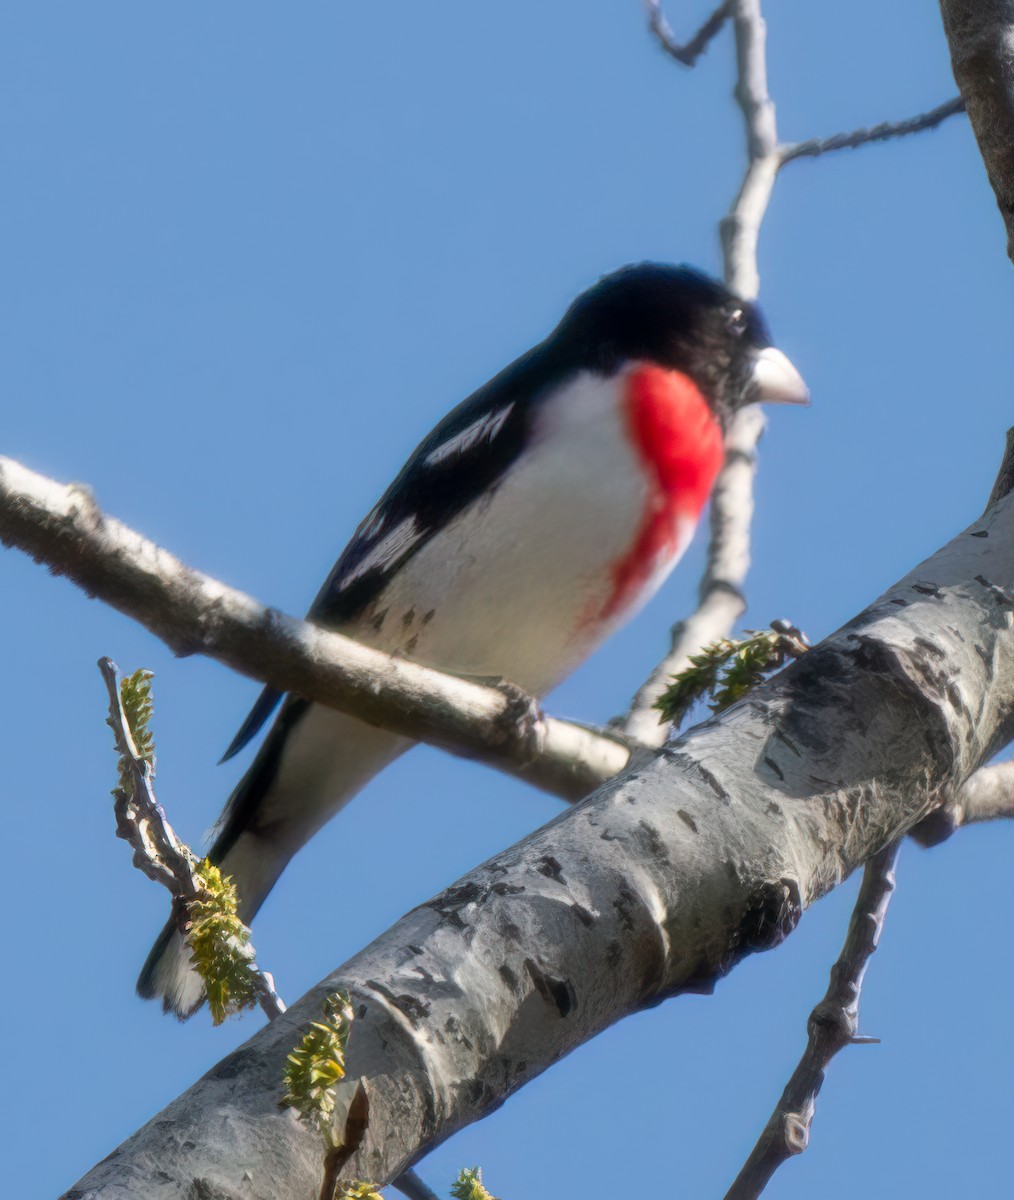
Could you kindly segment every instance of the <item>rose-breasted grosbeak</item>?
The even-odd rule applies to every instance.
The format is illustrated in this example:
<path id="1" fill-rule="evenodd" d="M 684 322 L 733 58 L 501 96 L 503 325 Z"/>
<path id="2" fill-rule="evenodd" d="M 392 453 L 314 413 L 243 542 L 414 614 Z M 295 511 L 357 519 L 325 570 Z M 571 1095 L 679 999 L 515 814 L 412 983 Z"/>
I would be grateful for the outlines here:
<path id="1" fill-rule="evenodd" d="M 787 358 L 773 347 L 758 311 L 706 276 L 684 267 L 643 263 L 616 271 L 577 298 L 549 337 L 509 366 L 447 415 L 427 437 L 352 537 L 310 609 L 309 619 L 376 647 L 455 674 L 504 677 L 538 697 L 562 680 L 653 594 L 686 548 L 723 460 L 723 429 L 736 408 L 755 401 L 806 402 L 806 386 Z M 305 699 L 266 688 L 226 753 L 229 759 L 253 738 L 281 700 L 280 711 L 253 764 L 228 800 L 210 856 L 236 882 L 242 919 L 250 921 L 293 854 L 381 769 L 411 745 L 406 739 Z M 204 998 L 183 937 L 170 920 L 143 967 L 137 990 L 185 1018 Z"/>

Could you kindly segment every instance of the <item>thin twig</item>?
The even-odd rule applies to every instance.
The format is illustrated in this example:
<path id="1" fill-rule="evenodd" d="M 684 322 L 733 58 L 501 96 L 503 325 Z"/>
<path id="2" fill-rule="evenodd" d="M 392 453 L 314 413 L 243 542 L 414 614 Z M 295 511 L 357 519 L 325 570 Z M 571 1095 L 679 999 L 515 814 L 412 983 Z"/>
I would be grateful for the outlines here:
<path id="1" fill-rule="evenodd" d="M 784 144 L 780 148 L 781 165 L 802 157 L 815 157 L 843 149 L 854 149 L 867 144 L 895 139 L 935 128 L 951 116 L 965 112 L 965 102 L 958 96 L 932 110 L 904 120 L 893 122 L 884 122 L 870 128 L 861 128 L 848 133 L 841 133 L 825 138 L 815 138 L 797 143 Z"/>
<path id="2" fill-rule="evenodd" d="M 779 169 L 793 159 L 908 135 L 932 128 L 965 107 L 960 97 L 917 117 L 826 138 L 784 145 L 778 143 L 774 106 L 768 93 L 765 45 L 766 29 L 759 0 L 727 0 L 684 48 L 677 44 L 656 0 L 649 0 L 650 27 L 674 59 L 684 62 L 683 54 L 697 56 L 728 17 L 734 20 L 738 75 L 736 97 L 743 115 L 749 160 L 737 198 L 720 228 L 725 261 L 724 277 L 731 290 L 747 299 L 755 299 L 760 288 L 757 249 L 760 230 Z M 756 471 L 756 447 L 767 423 L 760 409 L 754 406 L 740 410 L 726 436 L 726 465 L 718 477 L 711 500 L 708 557 L 695 612 L 672 627 L 670 649 L 637 692 L 625 719 L 617 724 L 629 736 L 653 748 L 663 744 L 672 727 L 660 721 L 654 705 L 672 677 L 684 671 L 703 646 L 727 637 L 747 606 L 743 589 L 750 563 L 750 532 L 753 514 L 753 484 Z"/>
<path id="3" fill-rule="evenodd" d="M 708 561 L 700 586 L 697 610 L 672 629 L 671 649 L 636 695 L 622 727 L 626 734 L 647 745 L 661 746 L 668 735 L 668 726 L 660 724 L 654 705 L 672 676 L 686 669 L 691 655 L 699 652 L 704 645 L 728 636 L 746 607 L 743 588 L 750 563 L 750 530 L 753 514 L 753 482 L 756 471 L 756 447 L 767 423 L 758 405 L 744 407 L 735 417 L 726 436 L 726 460 L 711 497 Z M 738 74 L 736 97 L 743 115 L 749 160 L 736 199 L 720 225 L 725 281 L 733 292 L 749 300 L 756 299 L 760 284 L 757 257 L 759 233 L 779 167 L 778 144 L 774 107 L 767 90 L 764 23 L 759 0 L 730 0 L 725 11 L 734 21 Z"/>
<path id="4" fill-rule="evenodd" d="M 411 1200 L 440 1200 L 437 1195 L 418 1175 L 414 1170 L 410 1169 L 391 1182 L 393 1186 Z"/>
<path id="5" fill-rule="evenodd" d="M 173 897 L 173 910 L 181 922 L 185 921 L 188 904 L 204 893 L 205 889 L 196 871 L 198 859 L 176 835 L 154 793 L 152 763 L 140 755 L 133 739 L 121 696 L 116 663 L 104 656 L 97 662 L 109 695 L 110 719 L 117 751 L 130 770 L 132 785 L 131 789 L 119 788 L 113 793 L 117 835 L 127 841 L 133 849 L 133 864 L 149 878 L 167 888 Z M 260 1006 L 270 1020 L 285 1012 L 285 1006 L 275 991 L 272 976 L 251 962 L 251 970 L 255 976 Z"/>
<path id="6" fill-rule="evenodd" d="M 877 945 L 895 883 L 895 867 L 899 843 L 895 841 L 868 861 L 840 956 L 832 968 L 827 992 L 808 1018 L 808 1045 L 765 1129 L 724 1200 L 757 1200 L 777 1168 L 791 1156 L 805 1151 L 818 1096 L 830 1061 L 845 1045 L 875 1043 L 880 1039 L 857 1035 L 861 990 L 867 965 Z"/>
<path id="7" fill-rule="evenodd" d="M 683 66 L 692 67 L 724 25 L 730 16 L 730 2 L 726 0 L 711 14 L 697 32 L 684 44 L 678 43 L 672 29 L 661 10 L 660 0 L 647 0 L 650 30 L 655 35 L 664 51 Z"/>

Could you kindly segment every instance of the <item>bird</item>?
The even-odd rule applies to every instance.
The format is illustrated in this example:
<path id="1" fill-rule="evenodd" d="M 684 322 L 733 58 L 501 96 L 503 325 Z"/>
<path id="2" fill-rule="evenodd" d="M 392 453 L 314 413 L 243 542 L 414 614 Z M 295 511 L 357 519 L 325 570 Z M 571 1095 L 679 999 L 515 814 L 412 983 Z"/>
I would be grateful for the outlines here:
<path id="1" fill-rule="evenodd" d="M 473 677 L 500 677 L 538 698 L 554 687 L 648 600 L 684 553 L 722 465 L 724 432 L 738 408 L 756 402 L 808 403 L 808 392 L 799 371 L 773 343 L 760 311 L 714 279 L 688 266 L 643 262 L 608 273 L 574 300 L 551 333 L 449 412 L 426 437 L 354 533 L 309 609 L 308 620 L 379 649 L 446 672 Z M 236 883 L 240 918 L 248 924 L 294 854 L 376 774 L 411 746 L 410 740 L 304 698 L 265 687 L 222 759 L 226 762 L 248 744 L 279 709 L 257 755 L 226 802 L 208 858 Z M 176 919 L 170 918 L 137 979 L 138 992 L 184 1020 L 203 1004 L 203 987 Z"/>

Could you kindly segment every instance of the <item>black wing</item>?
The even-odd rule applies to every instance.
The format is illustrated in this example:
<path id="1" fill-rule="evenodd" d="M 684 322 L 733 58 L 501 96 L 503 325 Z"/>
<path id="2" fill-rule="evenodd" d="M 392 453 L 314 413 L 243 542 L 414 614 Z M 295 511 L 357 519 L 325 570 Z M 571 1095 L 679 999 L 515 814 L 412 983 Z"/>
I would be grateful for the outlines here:
<path id="1" fill-rule="evenodd" d="M 261 693 L 258 699 L 222 757 L 219 761 L 219 765 L 230 759 L 249 743 L 262 727 L 283 697 L 283 693 L 268 686 Z"/>
<path id="2" fill-rule="evenodd" d="M 308 619 L 325 626 L 340 626 L 353 621 L 385 587 L 390 577 L 438 531 L 478 497 L 494 488 L 522 451 L 539 401 L 574 369 L 546 342 L 526 353 L 450 412 L 417 447 L 401 472 L 361 524 L 333 568 L 309 610 Z M 266 687 L 221 760 L 231 758 L 255 736 L 281 700 L 282 693 Z"/>
<path id="3" fill-rule="evenodd" d="M 553 359 L 546 342 L 520 358 L 448 414 L 420 444 L 385 494 L 358 528 L 329 575 L 310 609 L 309 618 L 325 625 L 342 625 L 355 620 L 385 586 L 390 577 L 438 531 L 481 495 L 493 489 L 524 448 L 539 401 L 569 372 Z"/>

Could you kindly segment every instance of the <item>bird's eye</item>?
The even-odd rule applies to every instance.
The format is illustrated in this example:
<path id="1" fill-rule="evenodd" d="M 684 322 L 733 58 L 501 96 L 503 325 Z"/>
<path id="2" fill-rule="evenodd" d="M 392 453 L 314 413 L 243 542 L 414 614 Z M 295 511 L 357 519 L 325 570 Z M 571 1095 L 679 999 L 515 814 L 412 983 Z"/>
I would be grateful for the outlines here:
<path id="1" fill-rule="evenodd" d="M 743 335 L 746 330 L 747 324 L 743 308 L 736 308 L 729 314 L 727 323 L 729 332 L 734 336 L 739 337 Z"/>

